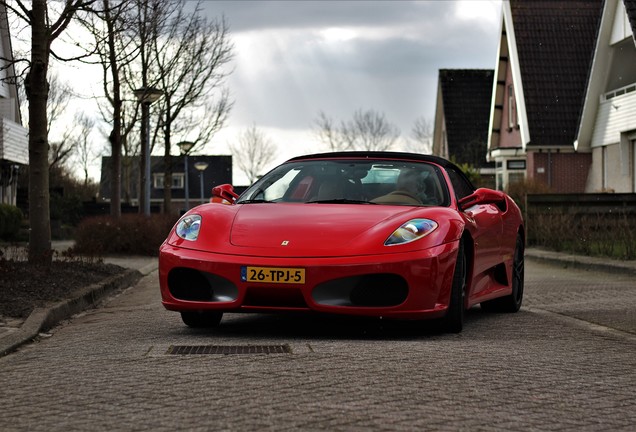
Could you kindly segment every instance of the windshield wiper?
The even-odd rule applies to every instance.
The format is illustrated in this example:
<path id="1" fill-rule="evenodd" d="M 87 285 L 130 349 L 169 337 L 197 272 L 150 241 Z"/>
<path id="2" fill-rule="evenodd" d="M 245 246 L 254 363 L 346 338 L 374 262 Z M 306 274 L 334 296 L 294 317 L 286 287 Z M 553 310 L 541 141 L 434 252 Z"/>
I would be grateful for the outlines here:
<path id="1" fill-rule="evenodd" d="M 364 200 L 358 200 L 339 198 L 341 199 L 335 199 L 315 200 L 306 202 L 309 204 L 320 203 L 327 203 L 348 204 L 371 204 L 376 205 L 377 203 L 372 202 Z"/>

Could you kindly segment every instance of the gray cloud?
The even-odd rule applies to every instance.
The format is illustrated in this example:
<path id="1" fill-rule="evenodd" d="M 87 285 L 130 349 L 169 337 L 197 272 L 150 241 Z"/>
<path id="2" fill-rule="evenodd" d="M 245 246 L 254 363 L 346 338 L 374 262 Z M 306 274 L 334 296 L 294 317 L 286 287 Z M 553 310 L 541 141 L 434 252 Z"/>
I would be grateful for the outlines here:
<path id="1" fill-rule="evenodd" d="M 323 111 L 335 119 L 347 119 L 358 109 L 373 109 L 382 112 L 402 130 L 403 136 L 409 135 L 414 119 L 421 115 L 432 119 L 437 88 L 438 70 L 444 68 L 494 68 L 498 38 L 496 34 L 498 29 L 459 19 L 454 14 L 455 3 L 448 1 L 271 1 L 216 1 L 202 3 L 209 16 L 225 15 L 231 29 L 231 36 L 237 37 L 236 66 L 229 83 L 236 102 L 232 116 L 233 124 L 263 126 L 286 129 L 310 128 L 319 111 Z M 318 30 L 339 27 L 360 31 L 354 38 L 329 42 L 319 38 Z"/>
<path id="2" fill-rule="evenodd" d="M 238 32 L 250 30 L 260 30 L 280 28 L 296 28 L 350 25 L 356 26 L 363 25 L 389 25 L 393 24 L 402 25 L 424 19 L 434 22 L 448 15 L 448 5 L 444 5 L 445 1 L 282 1 L 263 1 L 236 0 L 232 1 L 211 1 L 203 2 L 202 6 L 207 13 L 216 16 L 224 15 L 229 21 L 232 31 Z"/>

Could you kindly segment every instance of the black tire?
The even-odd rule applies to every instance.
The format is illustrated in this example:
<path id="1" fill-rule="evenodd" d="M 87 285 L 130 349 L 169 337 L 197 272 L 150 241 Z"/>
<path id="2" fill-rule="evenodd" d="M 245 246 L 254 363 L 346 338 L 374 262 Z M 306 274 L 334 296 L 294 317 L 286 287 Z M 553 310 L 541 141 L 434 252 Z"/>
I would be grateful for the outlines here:
<path id="1" fill-rule="evenodd" d="M 181 312 L 182 321 L 189 327 L 194 328 L 212 328 L 217 327 L 220 323 L 223 316 L 223 312 L 209 311 L 188 311 L 186 312 Z"/>
<path id="2" fill-rule="evenodd" d="M 520 308 L 523 300 L 524 282 L 524 243 L 520 233 L 517 237 L 512 272 L 512 292 L 510 295 L 481 303 L 482 310 L 490 312 L 516 313 Z"/>
<path id="3" fill-rule="evenodd" d="M 446 315 L 442 320 L 442 327 L 444 331 L 451 333 L 460 333 L 463 328 L 465 309 L 466 277 L 467 275 L 467 260 L 465 254 L 463 241 L 460 241 L 453 278 L 452 286 L 448 309 Z"/>

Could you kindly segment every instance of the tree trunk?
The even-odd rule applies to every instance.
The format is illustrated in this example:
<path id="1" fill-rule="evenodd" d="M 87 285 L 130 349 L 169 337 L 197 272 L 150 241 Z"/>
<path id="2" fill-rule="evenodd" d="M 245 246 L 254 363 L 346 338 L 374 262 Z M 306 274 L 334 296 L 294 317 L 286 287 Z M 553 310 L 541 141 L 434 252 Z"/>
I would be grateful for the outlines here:
<path id="1" fill-rule="evenodd" d="M 52 256 L 51 249 L 51 239 L 49 181 L 47 115 L 47 109 L 48 88 L 47 75 L 49 55 L 49 48 L 46 19 L 47 7 L 45 0 L 33 0 L 32 7 L 32 40 L 31 67 L 26 80 L 27 95 L 29 103 L 29 216 L 30 226 L 29 249 L 29 262 L 35 264 L 50 265 Z"/>
<path id="2" fill-rule="evenodd" d="M 111 146 L 111 180 L 110 215 L 114 218 L 119 219 L 121 216 L 121 180 L 122 176 L 121 161 L 122 146 L 121 143 L 121 131 L 117 121 L 115 121 L 109 138 Z"/>
<path id="3" fill-rule="evenodd" d="M 121 113 L 122 103 L 120 92 L 121 88 L 118 64 L 116 56 L 115 35 L 113 20 L 110 16 L 110 6 L 108 0 L 104 0 L 104 9 L 106 13 L 106 22 L 108 30 L 109 61 L 113 82 L 113 128 L 110 135 L 111 153 L 111 201 L 110 212 L 111 216 L 117 219 L 121 218 L 121 195 L 122 165 L 121 161 L 122 155 Z"/>

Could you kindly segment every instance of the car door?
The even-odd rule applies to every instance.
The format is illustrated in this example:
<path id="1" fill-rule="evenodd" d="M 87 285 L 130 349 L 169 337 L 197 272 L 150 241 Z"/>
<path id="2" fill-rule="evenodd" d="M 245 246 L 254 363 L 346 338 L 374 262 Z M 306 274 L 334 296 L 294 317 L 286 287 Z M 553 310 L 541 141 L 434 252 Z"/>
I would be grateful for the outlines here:
<path id="1" fill-rule="evenodd" d="M 474 241 L 474 253 L 475 257 L 474 266 L 474 276 L 484 275 L 489 271 L 502 262 L 501 249 L 501 244 L 503 232 L 501 212 L 497 206 L 493 204 L 483 204 L 472 206 L 464 210 L 464 216 Z"/>
<path id="2" fill-rule="evenodd" d="M 474 254 L 472 296 L 487 288 L 489 272 L 502 262 L 502 255 L 501 244 L 503 233 L 503 226 L 502 211 L 494 204 L 477 204 L 460 211 L 463 215 L 466 225 L 474 241 Z M 452 168 L 447 169 L 457 200 L 472 194 L 476 190 L 465 176 Z"/>

